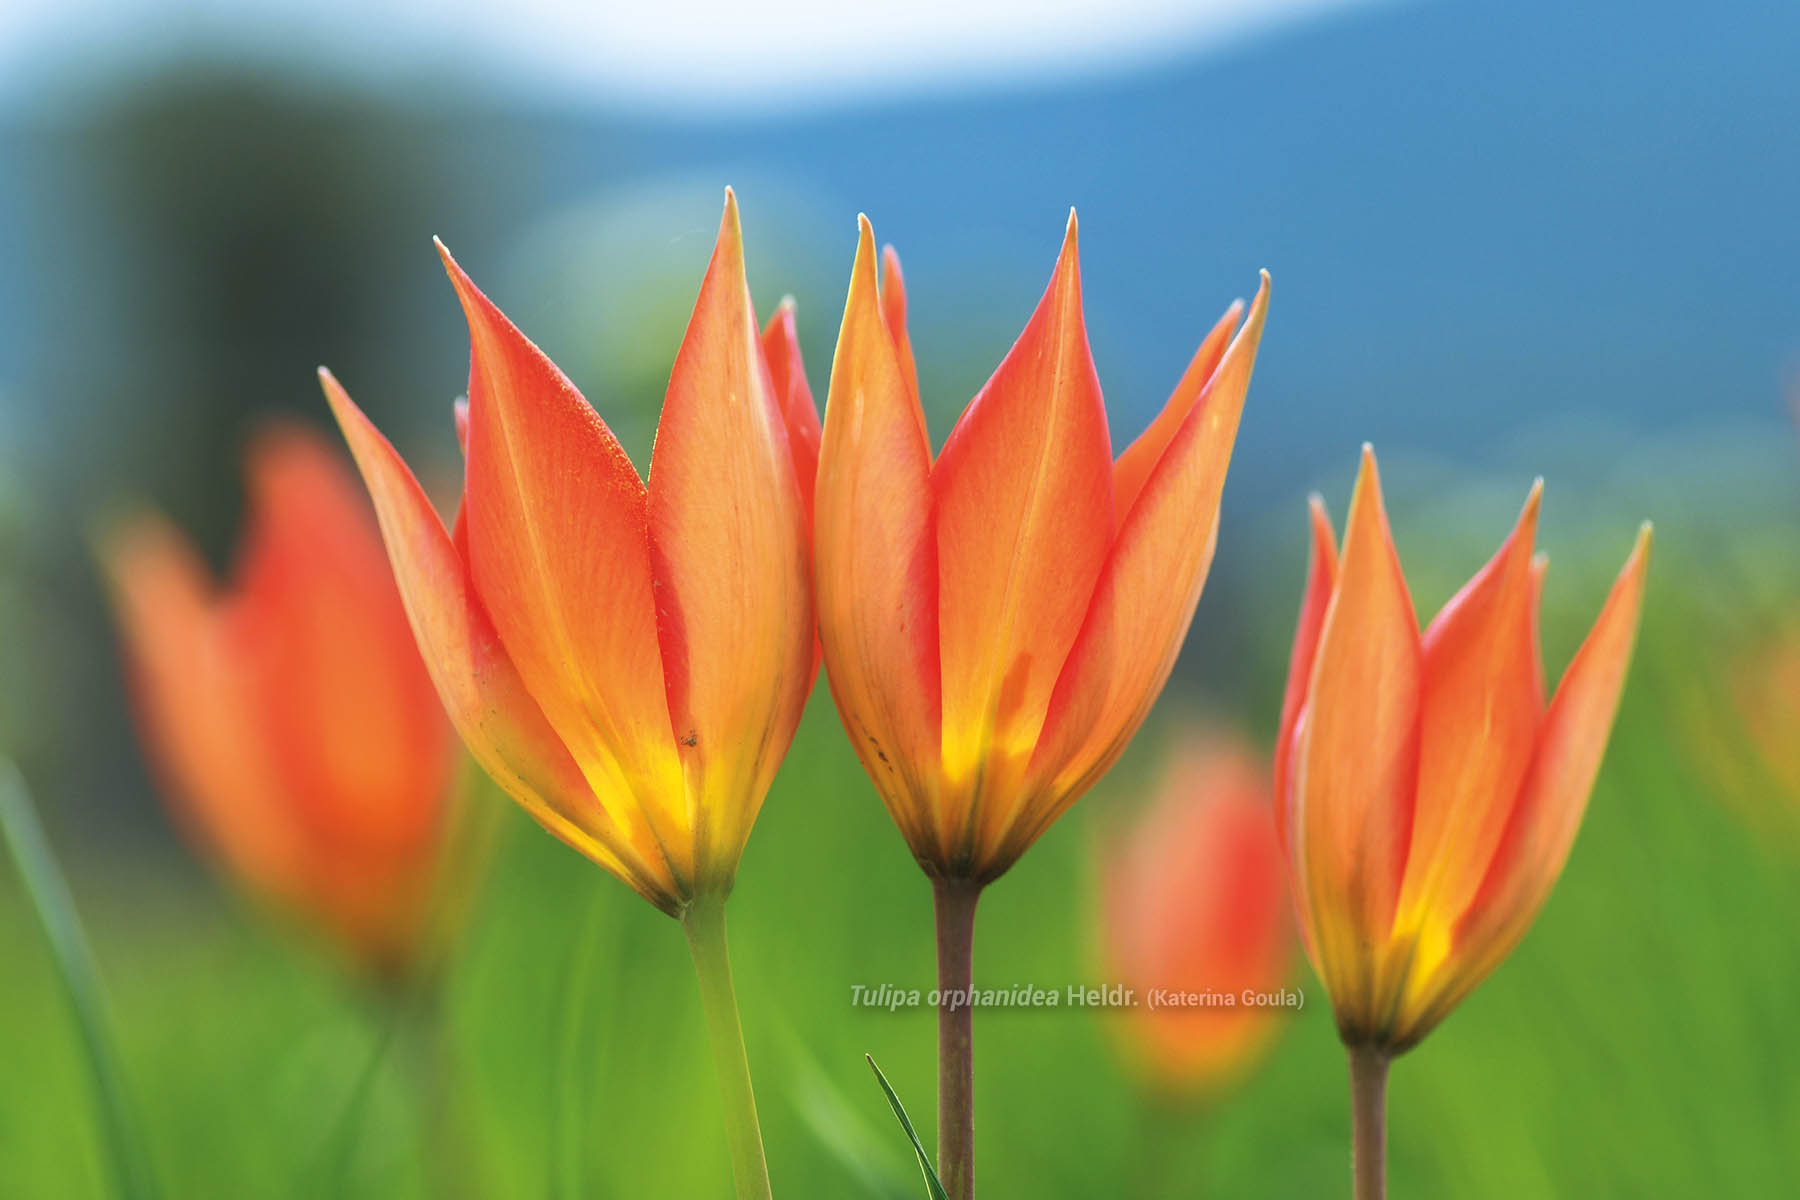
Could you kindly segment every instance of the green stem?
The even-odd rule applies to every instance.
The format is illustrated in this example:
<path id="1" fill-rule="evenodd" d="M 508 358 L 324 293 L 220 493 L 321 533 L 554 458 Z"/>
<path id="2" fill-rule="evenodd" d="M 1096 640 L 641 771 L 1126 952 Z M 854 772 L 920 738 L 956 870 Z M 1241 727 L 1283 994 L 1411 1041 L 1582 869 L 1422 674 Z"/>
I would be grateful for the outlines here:
<path id="1" fill-rule="evenodd" d="M 1374 1046 L 1351 1047 L 1348 1052 L 1353 1128 L 1352 1168 L 1355 1200 L 1386 1200 L 1386 1088 L 1390 1059 L 1386 1052 Z"/>
<path id="2" fill-rule="evenodd" d="M 103 1139 L 108 1148 L 120 1195 L 130 1200 L 150 1200 L 158 1191 L 107 1024 L 96 966 L 67 885 L 36 816 L 27 789 L 15 766 L 0 758 L 0 829 L 47 939 L 79 1031 L 96 1091 Z"/>
<path id="3" fill-rule="evenodd" d="M 939 1009 L 938 1165 L 939 1176 L 951 1200 L 972 1200 L 974 1193 L 973 1014 L 971 996 L 974 925 L 981 885 L 964 880 L 933 878 L 937 938 Z"/>
<path id="4" fill-rule="evenodd" d="M 722 1097 L 737 1195 L 742 1200 L 770 1200 L 771 1189 L 729 959 L 723 896 L 709 895 L 694 899 L 681 917 L 695 967 Z"/>

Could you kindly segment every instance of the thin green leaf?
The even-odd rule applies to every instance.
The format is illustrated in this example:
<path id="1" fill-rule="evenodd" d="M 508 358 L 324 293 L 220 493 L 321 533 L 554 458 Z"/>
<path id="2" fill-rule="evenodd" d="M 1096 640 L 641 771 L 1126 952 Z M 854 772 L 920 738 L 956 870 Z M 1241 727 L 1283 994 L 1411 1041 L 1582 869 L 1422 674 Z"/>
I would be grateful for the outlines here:
<path id="1" fill-rule="evenodd" d="M 157 1195 L 155 1180 L 108 1027 L 95 962 L 64 877 L 43 832 L 22 777 L 11 762 L 0 757 L 0 829 L 46 937 L 81 1038 L 95 1087 L 102 1138 L 108 1149 L 120 1195 L 128 1200 L 150 1200 Z"/>
<path id="2" fill-rule="evenodd" d="M 912 1145 L 924 1177 L 931 1200 L 948 1200 L 947 1193 L 939 1179 L 928 1155 L 913 1127 L 899 1098 L 871 1055 L 864 1055 Z"/>

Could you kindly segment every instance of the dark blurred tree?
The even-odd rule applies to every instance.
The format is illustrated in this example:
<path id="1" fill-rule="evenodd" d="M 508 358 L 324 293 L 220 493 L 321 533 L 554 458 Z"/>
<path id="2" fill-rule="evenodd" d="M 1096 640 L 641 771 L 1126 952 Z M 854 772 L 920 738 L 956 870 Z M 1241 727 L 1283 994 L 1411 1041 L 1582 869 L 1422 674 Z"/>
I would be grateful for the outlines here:
<path id="1" fill-rule="evenodd" d="M 321 424 L 327 420 L 313 368 L 328 362 L 387 431 L 408 439 L 430 427 L 443 462 L 454 462 L 447 405 L 464 384 L 463 334 L 429 239 L 435 233 L 494 226 L 495 214 L 532 208 L 535 152 L 508 119 L 472 105 L 429 103 L 414 92 L 358 90 L 219 67 L 188 65 L 102 94 L 31 122 L 15 157 L 23 228 L 13 230 L 22 362 L 7 366 L 13 451 L 41 515 L 17 557 L 32 564 L 37 624 L 79 650 L 42 671 L 9 672 L 6 707 L 41 706 L 38 775 L 48 790 L 98 813 L 111 795 L 142 790 L 119 696 L 117 661 L 85 541 L 92 522 L 109 507 L 147 501 L 166 511 L 220 564 L 235 536 L 241 499 L 240 453 L 251 428 L 276 414 Z"/>

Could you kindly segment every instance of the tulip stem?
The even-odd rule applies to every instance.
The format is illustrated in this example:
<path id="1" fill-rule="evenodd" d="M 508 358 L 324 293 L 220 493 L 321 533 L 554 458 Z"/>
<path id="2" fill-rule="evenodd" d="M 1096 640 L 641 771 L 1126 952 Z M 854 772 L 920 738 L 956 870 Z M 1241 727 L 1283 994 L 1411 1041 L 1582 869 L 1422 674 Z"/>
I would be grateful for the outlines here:
<path id="1" fill-rule="evenodd" d="M 939 1006 L 938 1173 L 950 1200 L 972 1200 L 974 1193 L 973 1008 L 971 1001 L 974 924 L 981 886 L 966 880 L 933 878 L 937 941 Z"/>
<path id="2" fill-rule="evenodd" d="M 742 1200 L 769 1200 L 772 1194 L 728 953 L 723 895 L 708 895 L 694 898 L 681 917 L 698 978 L 701 999 L 720 1086 L 737 1196 Z"/>
<path id="3" fill-rule="evenodd" d="M 1390 1058 L 1384 1050 L 1370 1046 L 1358 1046 L 1348 1050 L 1353 1129 L 1352 1165 L 1355 1200 L 1386 1200 L 1386 1089 Z"/>

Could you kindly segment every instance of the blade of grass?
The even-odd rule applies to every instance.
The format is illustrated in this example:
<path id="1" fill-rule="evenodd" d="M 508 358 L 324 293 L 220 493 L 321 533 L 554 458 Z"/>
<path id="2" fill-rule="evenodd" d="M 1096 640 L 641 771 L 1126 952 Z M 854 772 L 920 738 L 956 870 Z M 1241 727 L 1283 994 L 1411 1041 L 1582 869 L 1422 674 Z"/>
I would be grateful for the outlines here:
<path id="1" fill-rule="evenodd" d="M 871 1055 L 864 1055 L 909 1140 L 916 1154 L 931 1200 L 948 1200 L 947 1194 L 899 1098 Z"/>
<path id="2" fill-rule="evenodd" d="M 128 1200 L 150 1200 L 157 1195 L 155 1180 L 107 1023 L 95 962 L 65 879 L 40 825 L 22 777 L 10 761 L 0 757 L 0 828 L 29 900 L 41 924 L 80 1035 L 95 1088 L 99 1122 L 120 1195 Z"/>

